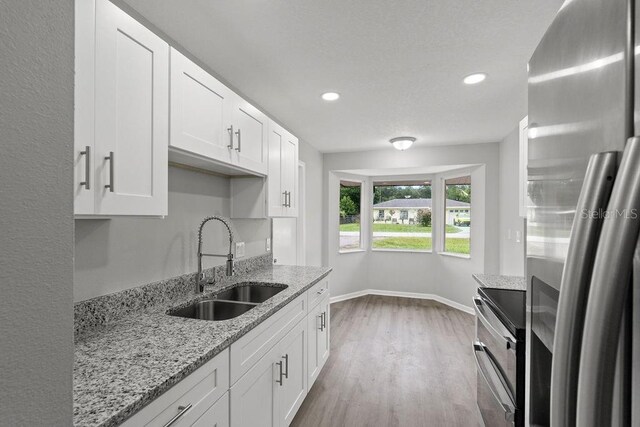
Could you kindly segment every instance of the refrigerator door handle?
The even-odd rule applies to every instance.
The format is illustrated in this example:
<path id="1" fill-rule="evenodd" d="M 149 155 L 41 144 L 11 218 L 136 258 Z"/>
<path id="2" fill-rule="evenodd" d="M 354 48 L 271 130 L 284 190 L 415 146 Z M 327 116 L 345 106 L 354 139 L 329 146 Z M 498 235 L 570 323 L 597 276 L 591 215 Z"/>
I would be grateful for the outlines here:
<path id="1" fill-rule="evenodd" d="M 617 165 L 617 152 L 601 152 L 590 157 L 572 226 L 570 243 L 562 277 L 555 330 L 551 376 L 551 424 L 555 427 L 566 427 L 575 426 L 575 417 L 581 343 L 585 311 L 594 259 L 603 220 L 602 215 L 607 206 L 612 189 Z"/>
<path id="2" fill-rule="evenodd" d="M 618 346 L 622 320 L 622 316 L 630 280 L 634 254 L 640 230 L 640 220 L 637 216 L 640 212 L 640 138 L 634 137 L 627 142 L 604 221 L 596 255 L 588 298 L 583 334 L 579 373 L 576 425 L 587 427 L 597 427 L 611 424 L 612 417 L 614 381 Z"/>

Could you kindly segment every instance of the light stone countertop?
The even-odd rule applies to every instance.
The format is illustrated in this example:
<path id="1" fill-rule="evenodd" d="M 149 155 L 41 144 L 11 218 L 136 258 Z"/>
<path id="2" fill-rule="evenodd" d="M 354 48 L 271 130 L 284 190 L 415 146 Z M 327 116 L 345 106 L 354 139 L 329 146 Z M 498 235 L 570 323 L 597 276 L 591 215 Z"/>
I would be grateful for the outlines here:
<path id="1" fill-rule="evenodd" d="M 481 287 L 514 290 L 522 290 L 526 291 L 526 281 L 524 277 L 520 276 L 511 276 L 487 274 L 473 274 L 472 276 L 478 283 Z"/>
<path id="2" fill-rule="evenodd" d="M 87 330 L 76 341 L 73 380 L 74 410 L 74 426 L 116 426 L 135 413 L 230 345 L 330 273 L 331 268 L 290 266 L 268 266 L 257 270 L 222 280 L 214 286 L 208 286 L 203 295 L 190 294 L 181 299 L 166 301 L 125 316 L 110 323 Z M 166 313 L 169 308 L 179 306 L 231 287 L 240 282 L 264 282 L 289 286 L 285 290 L 240 316 L 226 321 L 205 321 L 171 316 Z"/>

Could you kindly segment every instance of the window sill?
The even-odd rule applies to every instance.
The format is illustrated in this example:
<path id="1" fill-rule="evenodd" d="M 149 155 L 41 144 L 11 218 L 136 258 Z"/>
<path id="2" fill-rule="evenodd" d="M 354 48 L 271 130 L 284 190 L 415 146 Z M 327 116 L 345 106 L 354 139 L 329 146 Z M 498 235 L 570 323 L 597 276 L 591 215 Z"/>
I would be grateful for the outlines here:
<path id="1" fill-rule="evenodd" d="M 471 259 L 471 256 L 468 254 L 463 254 L 448 252 L 439 252 L 439 255 L 441 255 L 456 258 L 467 259 Z"/>
<path id="2" fill-rule="evenodd" d="M 401 249 L 379 248 L 372 248 L 371 251 L 374 252 L 384 252 L 405 253 L 426 253 L 430 254 L 434 252 L 431 250 L 413 250 Z"/>
<path id="3" fill-rule="evenodd" d="M 366 250 L 364 249 L 352 249 L 348 250 L 339 250 L 338 253 L 341 254 L 359 253 L 366 252 Z"/>

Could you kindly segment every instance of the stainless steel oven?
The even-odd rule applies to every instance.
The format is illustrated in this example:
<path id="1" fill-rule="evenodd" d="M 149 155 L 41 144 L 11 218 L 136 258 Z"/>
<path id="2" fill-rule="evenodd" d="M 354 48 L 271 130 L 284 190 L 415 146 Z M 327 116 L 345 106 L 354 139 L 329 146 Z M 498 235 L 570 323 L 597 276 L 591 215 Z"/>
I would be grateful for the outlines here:
<path id="1" fill-rule="evenodd" d="M 473 349 L 477 367 L 477 404 L 486 426 L 524 426 L 523 405 L 522 405 L 524 380 L 520 371 L 524 372 L 524 328 L 521 335 L 517 329 L 515 335 L 500 318 L 502 314 L 486 293 L 480 291 L 479 295 L 474 298 L 474 308 L 476 316 L 476 338 L 473 344 Z"/>

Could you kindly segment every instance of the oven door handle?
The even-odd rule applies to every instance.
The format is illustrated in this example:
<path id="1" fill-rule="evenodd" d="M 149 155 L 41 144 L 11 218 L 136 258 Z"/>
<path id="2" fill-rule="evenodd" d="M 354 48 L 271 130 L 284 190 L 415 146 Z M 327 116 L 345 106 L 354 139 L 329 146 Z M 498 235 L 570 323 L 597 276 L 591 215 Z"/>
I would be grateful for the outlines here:
<path id="1" fill-rule="evenodd" d="M 490 321 L 488 320 L 483 311 L 483 301 L 481 297 L 477 296 L 473 298 L 476 313 L 478 318 L 487 328 L 491 334 L 499 340 L 503 341 L 506 349 L 510 349 L 515 351 L 516 345 L 516 341 L 512 337 L 506 336 L 496 329 Z"/>
<path id="2" fill-rule="evenodd" d="M 486 351 L 486 346 L 477 340 L 473 345 L 474 355 L 477 368 L 478 371 L 489 388 L 494 398 L 501 406 L 505 414 L 505 420 L 508 422 L 514 422 L 515 418 L 515 409 L 513 404 L 507 396 L 506 389 L 504 392 L 504 396 L 500 396 L 500 394 L 496 388 L 496 382 L 502 384 L 498 373 L 490 357 Z M 488 377 L 492 375 L 484 370 L 483 364 L 480 360 L 480 356 L 487 360 L 493 371 L 493 379 Z"/>

